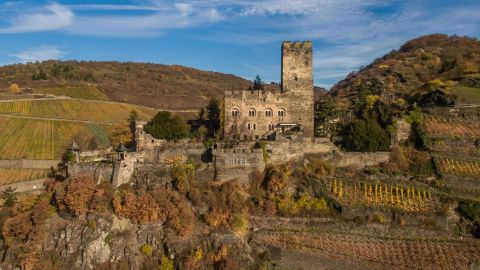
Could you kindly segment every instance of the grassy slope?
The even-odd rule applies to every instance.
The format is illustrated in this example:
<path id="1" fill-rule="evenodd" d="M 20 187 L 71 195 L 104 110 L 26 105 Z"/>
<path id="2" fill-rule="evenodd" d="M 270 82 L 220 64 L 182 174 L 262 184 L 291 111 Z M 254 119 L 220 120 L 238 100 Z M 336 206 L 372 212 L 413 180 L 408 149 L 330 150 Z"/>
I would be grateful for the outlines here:
<path id="1" fill-rule="evenodd" d="M 84 85 L 86 86 L 70 86 L 44 87 L 32 89 L 33 93 L 40 94 L 51 94 L 57 96 L 67 96 L 73 98 L 83 99 L 90 100 L 108 100 L 108 97 L 96 87 L 92 86 Z"/>
<path id="2" fill-rule="evenodd" d="M 461 86 L 457 86 L 451 91 L 454 93 L 459 97 L 461 102 L 463 103 L 474 104 L 480 104 L 480 88 L 476 88 Z"/>

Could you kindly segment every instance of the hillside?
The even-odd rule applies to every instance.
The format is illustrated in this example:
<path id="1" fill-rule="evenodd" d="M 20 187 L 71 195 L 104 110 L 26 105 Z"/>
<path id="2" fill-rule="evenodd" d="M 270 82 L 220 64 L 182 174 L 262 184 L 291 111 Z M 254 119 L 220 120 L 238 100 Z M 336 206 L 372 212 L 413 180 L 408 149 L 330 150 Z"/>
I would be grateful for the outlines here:
<path id="1" fill-rule="evenodd" d="M 46 61 L 39 63 L 18 64 L 0 67 L 0 88 L 4 93 L 3 99 L 10 97 L 5 93 L 13 82 L 18 84 L 23 92 L 62 95 L 66 95 L 74 98 L 108 100 L 129 103 L 156 108 L 175 109 L 197 109 L 206 104 L 210 97 L 222 95 L 225 90 L 246 88 L 251 84 L 248 80 L 232 75 L 200 70 L 176 65 L 168 65 L 141 63 L 100 62 L 56 61 Z"/>
<path id="2" fill-rule="evenodd" d="M 396 96 L 418 102 L 421 96 L 434 90 L 440 90 L 450 95 L 459 103 L 480 103 L 480 41 L 474 38 L 436 34 L 421 37 L 408 41 L 397 50 L 394 50 L 382 57 L 377 59 L 357 72 L 353 72 L 344 79 L 332 87 L 330 94 L 342 100 L 353 101 L 362 96 L 370 94 L 383 94 L 392 93 Z"/>

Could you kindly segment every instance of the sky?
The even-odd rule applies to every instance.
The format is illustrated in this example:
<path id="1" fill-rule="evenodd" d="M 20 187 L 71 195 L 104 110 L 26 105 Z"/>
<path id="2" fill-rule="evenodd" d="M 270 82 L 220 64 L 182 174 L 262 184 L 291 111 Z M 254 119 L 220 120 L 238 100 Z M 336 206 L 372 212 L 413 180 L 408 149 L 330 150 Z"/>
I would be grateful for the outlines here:
<path id="1" fill-rule="evenodd" d="M 311 40 L 313 44 L 314 85 L 328 88 L 351 72 L 394 49 L 398 49 L 405 41 L 423 35 L 438 33 L 480 37 L 480 1 L 476 0 L 274 0 L 194 0 L 190 1 L 158 0 L 112 0 L 0 1 L 0 65 L 58 59 L 65 60 L 126 61 L 184 65 L 200 69 L 234 74 L 252 80 L 258 73 L 265 82 L 280 81 L 281 42 L 285 40 Z"/>

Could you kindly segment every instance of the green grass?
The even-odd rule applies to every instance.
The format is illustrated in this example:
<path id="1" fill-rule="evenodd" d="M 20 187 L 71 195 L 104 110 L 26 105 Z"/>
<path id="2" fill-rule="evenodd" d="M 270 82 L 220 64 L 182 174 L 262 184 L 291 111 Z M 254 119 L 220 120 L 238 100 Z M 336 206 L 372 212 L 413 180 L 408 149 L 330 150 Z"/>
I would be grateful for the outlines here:
<path id="1" fill-rule="evenodd" d="M 480 88 L 475 88 L 460 86 L 456 86 L 452 91 L 452 93 L 456 94 L 459 98 L 461 102 L 465 103 L 474 104 L 480 104 Z"/>
<path id="2" fill-rule="evenodd" d="M 91 100 L 108 100 L 107 96 L 97 88 L 93 86 L 67 86 L 63 87 L 53 87 L 37 88 L 33 89 L 33 93 L 46 94 L 52 94 L 58 96 L 68 96 L 72 98 L 84 99 Z"/>

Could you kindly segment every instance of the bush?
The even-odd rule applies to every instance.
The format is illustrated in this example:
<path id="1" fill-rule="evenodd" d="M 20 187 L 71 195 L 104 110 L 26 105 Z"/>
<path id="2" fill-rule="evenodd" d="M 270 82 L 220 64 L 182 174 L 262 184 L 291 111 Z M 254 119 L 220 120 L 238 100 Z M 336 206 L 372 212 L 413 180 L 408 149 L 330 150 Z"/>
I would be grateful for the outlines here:
<path id="1" fill-rule="evenodd" d="M 150 257 L 150 255 L 151 257 L 153 252 L 153 248 L 152 246 L 148 244 L 144 244 L 140 249 L 143 254 Z"/>
<path id="2" fill-rule="evenodd" d="M 474 201 L 460 201 L 457 209 L 460 214 L 464 217 L 472 221 L 480 217 L 480 202 Z"/>
<path id="3" fill-rule="evenodd" d="M 184 119 L 179 116 L 172 116 L 170 112 L 166 111 L 158 112 L 157 115 L 146 124 L 144 128 L 145 132 L 149 133 L 155 138 L 160 139 L 173 140 L 177 140 L 182 139 L 188 137 L 189 133 L 189 128 L 187 124 Z"/>
<path id="4" fill-rule="evenodd" d="M 62 189 L 58 190 L 55 194 L 55 199 L 58 205 L 60 210 L 67 210 L 76 216 L 80 216 L 86 214 L 90 207 L 91 202 L 96 189 L 96 184 L 93 178 L 88 176 L 77 176 L 70 181 L 62 191 Z"/>
<path id="5" fill-rule="evenodd" d="M 162 256 L 161 260 L 161 264 L 159 270 L 174 270 L 175 268 L 172 260 L 166 256 Z"/>
<path id="6" fill-rule="evenodd" d="M 390 139 L 386 131 L 378 124 L 377 120 L 373 119 L 365 120 L 361 119 L 353 122 L 347 125 L 344 130 L 343 146 L 349 151 L 373 152 L 378 151 L 388 151 L 390 146 Z"/>

